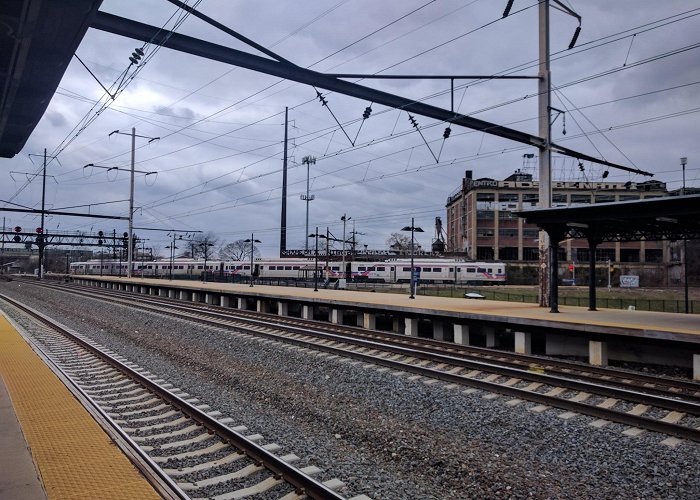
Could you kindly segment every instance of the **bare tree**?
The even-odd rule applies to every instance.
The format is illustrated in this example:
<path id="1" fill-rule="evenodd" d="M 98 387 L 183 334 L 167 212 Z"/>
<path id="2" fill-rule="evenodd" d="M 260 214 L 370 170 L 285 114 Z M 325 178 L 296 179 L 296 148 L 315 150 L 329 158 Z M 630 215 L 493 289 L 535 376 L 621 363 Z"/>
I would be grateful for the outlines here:
<path id="1" fill-rule="evenodd" d="M 211 248 L 217 246 L 219 239 L 215 234 L 211 232 L 198 234 L 187 242 L 190 257 L 195 258 L 204 257 L 205 251 L 206 250 L 208 259 L 213 254 Z"/>
<path id="2" fill-rule="evenodd" d="M 247 244 L 244 239 L 240 239 L 222 246 L 219 250 L 219 258 L 226 260 L 240 261 L 250 259 L 251 246 L 249 242 Z M 259 256 L 260 253 L 257 247 L 253 245 L 254 256 Z"/>
<path id="3" fill-rule="evenodd" d="M 406 253 L 410 251 L 411 241 L 410 236 L 397 232 L 395 232 L 390 234 L 386 241 L 386 245 L 391 249 L 401 254 Z"/>

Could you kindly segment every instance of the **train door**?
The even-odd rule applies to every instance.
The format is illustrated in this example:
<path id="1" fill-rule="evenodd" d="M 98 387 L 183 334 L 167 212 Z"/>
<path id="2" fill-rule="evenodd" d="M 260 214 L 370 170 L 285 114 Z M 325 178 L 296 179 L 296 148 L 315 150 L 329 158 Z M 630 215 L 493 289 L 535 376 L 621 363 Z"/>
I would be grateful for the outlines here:
<path id="1" fill-rule="evenodd" d="M 348 280 L 352 280 L 352 271 L 351 269 L 352 263 L 349 262 L 345 264 L 345 274 L 346 275 L 342 276 Z"/>
<path id="2" fill-rule="evenodd" d="M 224 262 L 220 262 L 219 265 L 219 274 L 220 278 L 223 278 L 224 274 Z"/>

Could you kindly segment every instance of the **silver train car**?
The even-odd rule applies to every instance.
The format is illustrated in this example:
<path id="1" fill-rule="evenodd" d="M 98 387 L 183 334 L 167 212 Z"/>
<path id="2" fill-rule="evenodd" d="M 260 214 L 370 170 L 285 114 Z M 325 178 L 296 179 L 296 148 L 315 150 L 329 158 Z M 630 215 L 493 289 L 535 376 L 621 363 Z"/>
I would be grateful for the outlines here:
<path id="1" fill-rule="evenodd" d="M 392 259 L 381 261 L 360 261 L 346 262 L 343 270 L 341 262 L 318 262 L 318 268 L 314 266 L 314 259 L 295 259 L 291 258 L 269 259 L 262 258 L 254 261 L 252 267 L 250 261 L 234 261 L 206 260 L 206 274 L 213 279 L 220 278 L 229 280 L 238 277 L 246 281 L 250 279 L 251 273 L 258 279 L 285 280 L 313 280 L 315 272 L 320 280 L 335 281 L 342 278 L 355 282 L 384 283 L 410 283 L 411 264 L 409 259 Z M 461 284 L 502 283 L 506 281 L 506 265 L 501 262 L 469 262 L 450 259 L 414 259 L 414 270 L 421 283 Z M 205 262 L 201 259 L 174 259 L 171 266 L 170 260 L 132 262 L 132 276 L 156 277 L 179 277 L 197 279 L 204 276 Z M 127 262 L 95 259 L 83 262 L 74 262 L 70 264 L 70 274 L 125 276 L 127 272 Z"/>

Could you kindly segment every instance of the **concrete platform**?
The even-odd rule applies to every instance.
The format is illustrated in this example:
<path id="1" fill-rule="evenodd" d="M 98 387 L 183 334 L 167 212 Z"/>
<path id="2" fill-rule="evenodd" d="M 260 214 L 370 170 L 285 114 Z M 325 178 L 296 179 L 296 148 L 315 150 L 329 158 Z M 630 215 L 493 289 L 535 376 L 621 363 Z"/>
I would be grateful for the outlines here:
<path id="1" fill-rule="evenodd" d="M 530 303 L 478 300 L 417 295 L 414 299 L 409 299 L 407 294 L 379 293 L 360 291 L 320 289 L 316 292 L 309 288 L 239 284 L 209 282 L 205 283 L 187 280 L 172 280 L 86 276 L 81 278 L 108 283 L 135 284 L 142 286 L 165 288 L 169 287 L 203 293 L 225 294 L 242 297 L 294 301 L 367 310 L 386 311 L 443 316 L 457 321 L 461 319 L 500 322 L 506 321 L 513 326 L 522 325 L 556 328 L 578 332 L 589 332 L 672 340 L 695 343 L 700 343 L 700 316 L 690 314 L 604 309 L 589 312 L 586 307 L 560 306 L 560 313 L 552 313 L 546 308 Z"/>
<path id="2" fill-rule="evenodd" d="M 22 338 L 5 316 L 0 314 L 0 425 L 0 499 L 80 498 L 121 499 L 127 498 L 158 499 L 159 495 L 107 435 L 92 417 Z"/>

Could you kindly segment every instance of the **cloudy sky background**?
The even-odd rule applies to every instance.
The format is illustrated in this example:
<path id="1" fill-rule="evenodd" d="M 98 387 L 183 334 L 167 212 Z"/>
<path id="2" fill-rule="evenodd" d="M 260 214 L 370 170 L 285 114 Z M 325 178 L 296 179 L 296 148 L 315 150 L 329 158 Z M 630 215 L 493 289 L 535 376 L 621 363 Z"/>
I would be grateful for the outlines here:
<path id="1" fill-rule="evenodd" d="M 48 167 L 47 208 L 119 215 L 128 214 L 128 173 L 82 167 L 88 163 L 129 168 L 130 137 L 109 134 L 113 129 L 162 139 L 153 143 L 137 138 L 136 169 L 158 174 L 136 177 L 135 227 L 211 231 L 224 243 L 254 235 L 264 256 L 278 256 L 285 105 L 289 107 L 288 249 L 304 247 L 306 168 L 301 159 L 309 154 L 317 159 L 310 169 L 310 233 L 318 226 L 342 236 L 342 214 L 352 218 L 359 243 L 382 250 L 389 234 L 410 223 L 411 217 L 427 232 L 418 240 L 427 247 L 434 236 L 434 217 L 445 217 L 445 199 L 458 188 L 466 169 L 476 176 L 502 179 L 520 167 L 537 175 L 536 161 L 522 158 L 537 149 L 453 125 L 451 137 L 443 142 L 444 123 L 415 116 L 438 163 L 404 112 L 373 104 L 371 118 L 362 123 L 362 113 L 371 103 L 322 90 L 329 106 L 321 106 L 312 87 L 147 45 L 147 61 L 116 99 L 95 118 L 95 102 L 105 103 L 104 91 L 75 58 L 71 63 L 47 111 L 22 152 L 12 159 L 0 159 L 0 199 L 24 206 L 41 206 L 41 178 L 28 182 L 26 172 L 36 172 L 44 148 L 59 158 Z M 553 126 L 553 141 L 587 154 L 650 172 L 674 190 L 682 184 L 680 157 L 689 157 L 685 185 L 700 187 L 700 58 L 700 5 L 694 0 L 567 0 L 583 18 L 582 31 L 575 50 L 565 50 L 578 22 L 557 10 L 551 12 L 551 52 L 554 108 L 567 109 L 565 136 L 560 116 Z M 516 0 L 510 17 L 501 19 L 506 0 L 413 0 L 378 2 L 369 0 L 293 1 L 202 0 L 197 9 L 301 66 L 324 72 L 457 75 L 464 74 L 498 75 L 517 67 L 520 75 L 536 75 L 538 28 L 536 0 Z M 537 135 L 536 80 L 474 82 L 461 80 L 455 83 L 455 111 Z M 142 43 L 90 29 L 76 53 L 107 87 L 120 80 L 132 51 Z M 165 0 L 136 1 L 104 0 L 101 10 L 161 27 L 173 28 L 177 9 Z M 450 109 L 449 81 L 363 80 L 361 84 Z M 49 217 L 47 231 L 125 231 L 127 222 Z M 176 31 L 257 54 L 254 50 L 190 15 Z M 604 168 L 585 162 L 582 174 L 574 159 L 554 156 L 553 178 L 599 181 Z M 157 252 L 166 255 L 167 233 L 139 231 Z M 38 217 L 7 213 L 6 226 L 37 227 Z M 611 169 L 609 180 L 641 182 L 647 178 Z M 336 125 L 329 108 L 343 125 L 345 133 Z"/>

